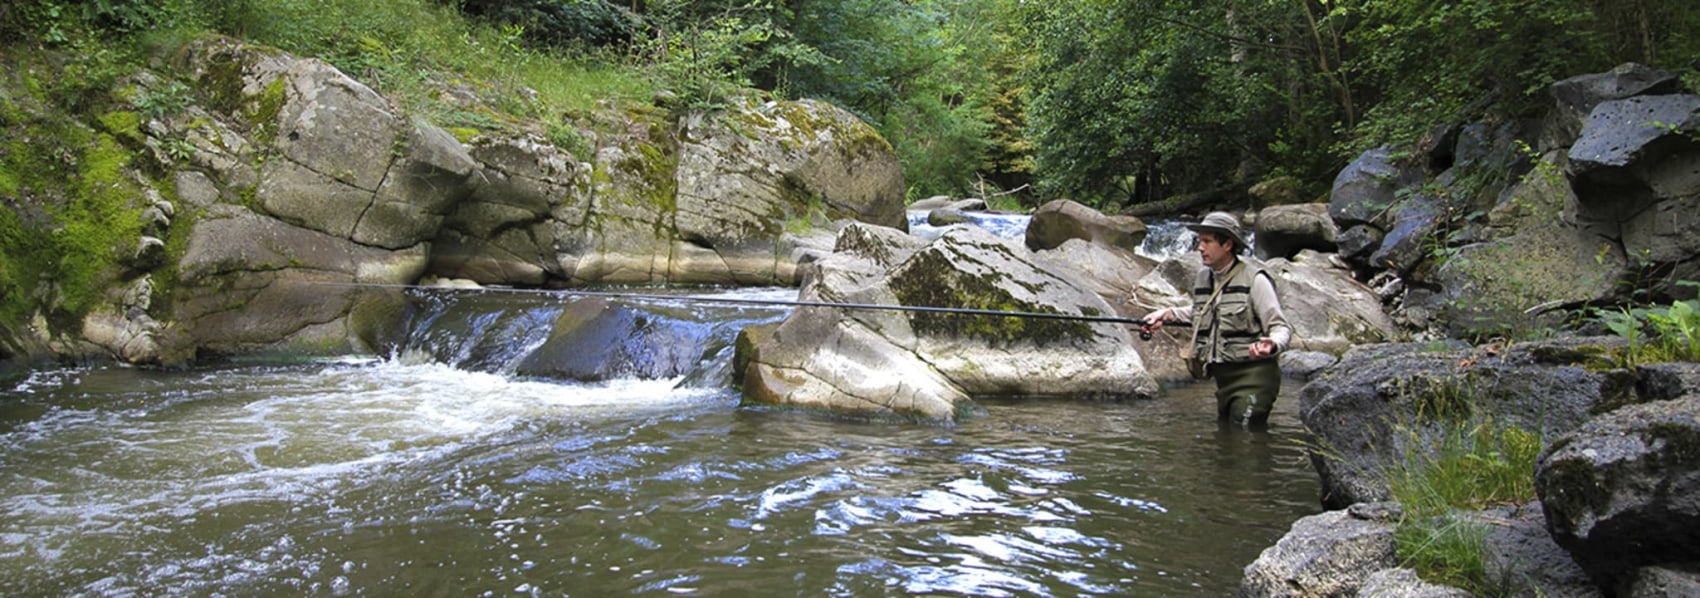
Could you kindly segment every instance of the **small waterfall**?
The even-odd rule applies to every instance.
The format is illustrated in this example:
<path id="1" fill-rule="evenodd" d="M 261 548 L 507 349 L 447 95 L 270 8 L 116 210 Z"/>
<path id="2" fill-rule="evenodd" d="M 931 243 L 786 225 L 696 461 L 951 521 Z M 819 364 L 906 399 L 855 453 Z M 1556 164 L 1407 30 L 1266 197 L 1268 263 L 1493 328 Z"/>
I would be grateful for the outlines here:
<path id="1" fill-rule="evenodd" d="M 1146 220 L 1148 235 L 1136 252 L 1140 255 L 1160 261 L 1193 250 L 1195 235 L 1185 227 L 1185 221 L 1169 219 Z M 965 212 L 971 224 L 985 229 L 1000 237 L 1011 239 L 1022 238 L 1031 219 L 1030 215 L 992 212 Z M 928 212 L 924 210 L 912 210 L 906 213 L 911 234 L 926 239 L 935 239 L 950 227 L 938 227 L 928 224 Z"/>
<path id="2" fill-rule="evenodd" d="M 782 319 L 790 309 L 783 306 L 726 305 L 688 300 L 679 290 L 644 289 L 631 292 L 646 298 L 614 298 L 561 291 L 542 291 L 417 289 L 410 292 L 417 312 L 413 328 L 400 353 L 408 360 L 438 362 L 458 369 L 527 378 L 589 382 L 616 379 L 690 379 L 694 385 L 725 386 L 725 380 L 715 376 L 729 371 L 732 347 L 738 331 L 748 326 Z M 758 288 L 721 291 L 687 296 L 794 300 L 795 289 Z M 679 300 L 646 296 L 678 294 Z"/>

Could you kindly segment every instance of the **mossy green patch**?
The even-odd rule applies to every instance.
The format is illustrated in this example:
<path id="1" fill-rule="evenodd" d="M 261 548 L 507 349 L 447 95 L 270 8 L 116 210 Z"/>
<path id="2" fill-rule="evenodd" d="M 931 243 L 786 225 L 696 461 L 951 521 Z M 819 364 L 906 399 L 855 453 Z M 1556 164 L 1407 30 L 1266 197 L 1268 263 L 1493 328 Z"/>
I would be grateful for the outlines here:
<path id="1" fill-rule="evenodd" d="M 1700 463 L 1700 430 L 1688 425 L 1668 422 L 1660 422 L 1650 425 L 1644 434 L 1649 443 L 1662 442 L 1664 445 L 1662 454 L 1665 458 L 1664 466 L 1693 466 Z"/>
<path id="2" fill-rule="evenodd" d="M 118 138 L 134 144 L 140 144 L 145 140 L 145 136 L 141 130 L 142 118 L 138 112 L 130 111 L 113 111 L 100 115 L 99 120 L 106 131 Z"/>
<path id="3" fill-rule="evenodd" d="M 918 253 L 906 263 L 902 272 L 891 280 L 892 290 L 902 305 L 1016 312 L 1061 313 L 1051 307 L 1017 299 L 999 286 L 1003 273 L 977 274 L 960 271 L 935 250 Z M 921 334 L 970 337 L 981 339 L 993 345 L 1007 346 L 1023 341 L 1041 344 L 1067 339 L 1088 340 L 1095 336 L 1090 326 L 1080 321 L 1056 319 L 926 312 L 915 312 L 910 315 L 911 325 Z"/>
<path id="4" fill-rule="evenodd" d="M 455 137 L 461 144 L 471 144 L 474 139 L 483 132 L 479 129 L 470 127 L 448 127 L 445 130 Z"/>
<path id="5" fill-rule="evenodd" d="M 143 191 L 124 174 L 132 156 L 111 135 L 100 134 L 84 156 L 75 198 L 60 215 L 64 227 L 55 232 L 55 241 L 60 250 L 60 274 L 63 309 L 73 313 L 80 313 L 89 307 L 99 291 L 105 286 L 104 278 L 124 251 L 134 250 L 140 237 L 141 224 L 140 209 L 133 204 Z"/>
<path id="6" fill-rule="evenodd" d="M 1567 458 L 1548 465 L 1546 489 L 1541 499 L 1560 511 L 1574 516 L 1584 512 L 1601 513 L 1610 505 L 1612 480 L 1601 479 L 1601 475 L 1610 476 L 1596 471 L 1591 461 L 1579 458 Z"/>
<path id="7" fill-rule="evenodd" d="M 254 127 L 256 143 L 269 144 L 277 130 L 279 117 L 287 100 L 287 83 L 280 77 L 266 85 L 255 99 L 251 109 L 244 114 Z"/>

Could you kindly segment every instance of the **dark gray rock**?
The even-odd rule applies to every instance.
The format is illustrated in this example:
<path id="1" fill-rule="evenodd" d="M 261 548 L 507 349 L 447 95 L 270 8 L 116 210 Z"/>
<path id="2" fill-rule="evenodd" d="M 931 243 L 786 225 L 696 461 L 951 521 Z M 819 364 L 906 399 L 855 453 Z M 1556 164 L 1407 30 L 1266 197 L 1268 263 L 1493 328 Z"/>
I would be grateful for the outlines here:
<path id="1" fill-rule="evenodd" d="M 1341 256 L 1349 261 L 1362 263 L 1368 260 L 1373 252 L 1379 249 L 1385 236 L 1384 232 L 1372 225 L 1366 224 L 1359 224 L 1347 228 L 1339 234 L 1337 242 L 1338 250 Z"/>
<path id="2" fill-rule="evenodd" d="M 1677 399 L 1689 394 L 1700 392 L 1700 364 L 1688 362 L 1671 362 L 1642 365 L 1637 368 L 1639 378 L 1636 388 L 1637 393 L 1642 401 L 1661 401 Z"/>
<path id="3" fill-rule="evenodd" d="M 1415 195 L 1399 203 L 1394 210 L 1393 223 L 1384 236 L 1380 246 L 1369 258 L 1369 263 L 1374 267 L 1392 270 L 1401 274 L 1408 274 L 1431 253 L 1436 242 L 1435 237 L 1444 209 L 1436 199 L 1420 195 Z"/>
<path id="4" fill-rule="evenodd" d="M 1428 307 L 1442 317 L 1447 333 L 1463 338 L 1526 337 L 1526 331 L 1557 327 L 1564 312 L 1557 307 L 1607 302 L 1622 292 L 1622 281 L 1630 269 L 1629 258 L 1607 233 L 1610 227 L 1579 218 L 1580 202 L 1566 179 L 1557 175 L 1562 157 L 1555 152 L 1544 158 L 1540 172 L 1513 186 L 1488 218 L 1500 237 L 1459 247 L 1429 275 L 1431 282 L 1440 288 Z"/>
<path id="5" fill-rule="evenodd" d="M 1400 171 L 1392 161 L 1392 151 L 1386 147 L 1364 152 L 1337 175 L 1332 187 L 1329 204 L 1329 213 L 1339 227 L 1346 228 L 1374 222 L 1395 202 L 1395 192 L 1399 187 Z"/>
<path id="6" fill-rule="evenodd" d="M 1556 103 L 1554 112 L 1561 134 L 1567 131 L 1569 139 L 1575 139 L 1582 129 L 1584 119 L 1601 103 L 1641 95 L 1662 95 L 1680 92 L 1680 81 L 1674 74 L 1634 63 L 1626 63 L 1606 72 L 1581 75 L 1556 82 L 1549 88 Z"/>
<path id="7" fill-rule="evenodd" d="M 1700 394 L 1690 394 L 1678 399 L 1633 405 L 1607 413 L 1553 442 L 1539 458 L 1535 481 L 1551 534 L 1602 587 L 1613 588 L 1640 567 L 1700 561 Z"/>
<path id="8" fill-rule="evenodd" d="M 1460 515 L 1467 521 L 1481 526 L 1488 532 L 1482 544 L 1487 579 L 1514 590 L 1516 595 L 1528 595 L 1558 598 L 1597 598 L 1604 595 L 1571 556 L 1555 542 L 1548 531 L 1544 515 L 1538 502 L 1517 506 L 1499 506 Z"/>
<path id="9" fill-rule="evenodd" d="M 1436 415 L 1471 415 L 1491 418 L 1498 424 L 1517 426 L 1551 439 L 1582 426 L 1597 405 L 1634 393 L 1633 375 L 1623 371 L 1597 371 L 1610 348 L 1622 346 L 1621 338 L 1599 338 L 1544 341 L 1503 347 L 1462 348 L 1455 344 L 1406 343 L 1363 346 L 1347 352 L 1342 362 L 1313 378 L 1300 392 L 1300 417 L 1316 437 L 1311 459 L 1322 480 L 1324 507 L 1338 508 L 1357 502 L 1370 502 L 1390 499 L 1385 473 L 1386 464 L 1406 463 L 1406 452 L 1426 446 L 1435 427 L 1428 425 Z"/>
<path id="10" fill-rule="evenodd" d="M 1601 103 L 1591 112 L 1578 139 L 1569 152 L 1569 173 L 1576 177 L 1588 177 L 1606 181 L 1618 180 L 1626 174 L 1622 170 L 1635 162 L 1645 160 L 1651 162 L 1671 153 L 1693 148 L 1696 143 L 1686 136 L 1700 129 L 1700 95 L 1641 96 Z"/>
<path id="11" fill-rule="evenodd" d="M 1670 566 L 1644 567 L 1636 571 L 1625 584 L 1628 588 L 1618 593 L 1626 598 L 1662 598 L 1676 596 L 1700 596 L 1700 563 L 1689 563 L 1684 565 Z"/>
<path id="12" fill-rule="evenodd" d="M 681 376 L 692 371 L 702 359 L 708 346 L 706 330 L 663 315 L 612 304 L 602 298 L 572 300 L 549 328 L 550 333 L 546 341 L 517 364 L 515 373 L 523 376 L 584 381 L 599 381 L 617 378 L 659 379 Z"/>

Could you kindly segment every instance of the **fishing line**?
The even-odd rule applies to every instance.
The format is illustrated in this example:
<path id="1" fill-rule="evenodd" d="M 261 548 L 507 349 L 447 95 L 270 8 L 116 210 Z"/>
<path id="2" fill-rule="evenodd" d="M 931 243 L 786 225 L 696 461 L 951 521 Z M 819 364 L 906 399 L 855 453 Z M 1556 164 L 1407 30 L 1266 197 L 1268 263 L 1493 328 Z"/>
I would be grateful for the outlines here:
<path id="1" fill-rule="evenodd" d="M 1140 325 L 1142 339 L 1149 340 L 1144 321 L 1136 318 L 1058 313 L 1010 311 L 985 309 L 794 300 L 702 296 L 698 295 L 668 295 L 645 293 L 598 291 L 567 289 L 519 289 L 500 287 L 487 287 L 471 288 L 372 283 L 316 282 L 312 284 L 414 290 L 431 290 L 486 293 L 502 293 L 661 301 L 676 301 L 783 307 L 816 307 L 858 310 L 876 310 L 1061 320 Z"/>

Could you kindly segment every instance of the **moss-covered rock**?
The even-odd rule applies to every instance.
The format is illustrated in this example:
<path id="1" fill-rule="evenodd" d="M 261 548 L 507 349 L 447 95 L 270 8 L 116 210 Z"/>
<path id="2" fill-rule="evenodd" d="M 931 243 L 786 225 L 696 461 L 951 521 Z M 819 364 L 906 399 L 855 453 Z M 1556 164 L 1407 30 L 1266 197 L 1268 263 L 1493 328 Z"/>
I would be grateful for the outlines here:
<path id="1" fill-rule="evenodd" d="M 968 411 L 973 397 L 1135 398 L 1153 396 L 1157 390 L 1124 326 L 1070 319 L 874 309 L 800 308 L 751 353 L 743 388 L 746 401 L 804 407 L 842 413 L 950 421 Z M 1030 250 L 975 228 L 953 229 L 919 251 L 898 245 L 884 249 L 872 247 L 882 236 L 873 227 L 851 226 L 841 233 L 837 251 L 817 261 L 802 290 L 802 300 L 913 306 L 1091 317 L 1113 313 L 1113 309 L 1093 292 L 1049 273 Z M 881 260 L 905 255 L 893 265 Z"/>
<path id="2" fill-rule="evenodd" d="M 1539 458 L 1535 484 L 1554 537 L 1602 587 L 1611 588 L 1642 566 L 1700 561 L 1700 488 L 1700 394 L 1690 394 L 1681 399 L 1638 404 L 1600 416 L 1553 445 Z"/>

